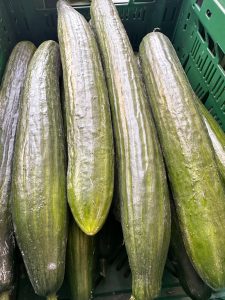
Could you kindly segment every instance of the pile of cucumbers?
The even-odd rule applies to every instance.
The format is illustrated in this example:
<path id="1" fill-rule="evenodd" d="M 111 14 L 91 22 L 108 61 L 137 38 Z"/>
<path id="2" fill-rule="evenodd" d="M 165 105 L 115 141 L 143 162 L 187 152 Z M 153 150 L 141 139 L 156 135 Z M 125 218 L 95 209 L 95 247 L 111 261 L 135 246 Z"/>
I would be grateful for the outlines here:
<path id="1" fill-rule="evenodd" d="M 162 33 L 153 32 L 144 37 L 136 57 L 112 0 L 91 0 L 91 24 L 64 0 L 59 0 L 57 4 L 58 20 L 58 42 L 45 40 L 37 49 L 30 41 L 23 41 L 17 44 L 11 54 L 2 80 L 0 95 L 0 300 L 9 300 L 16 284 L 15 240 L 20 250 L 29 278 L 36 293 L 50 300 L 55 300 L 64 279 L 65 264 L 73 300 L 87 300 L 92 298 L 97 260 L 97 235 L 107 218 L 113 200 L 117 219 L 122 223 L 123 235 L 132 275 L 132 291 L 131 300 L 153 300 L 159 295 L 164 267 L 168 256 L 184 290 L 193 299 L 205 300 L 210 298 L 212 291 L 225 288 L 225 134 L 194 93 L 170 41 Z"/>

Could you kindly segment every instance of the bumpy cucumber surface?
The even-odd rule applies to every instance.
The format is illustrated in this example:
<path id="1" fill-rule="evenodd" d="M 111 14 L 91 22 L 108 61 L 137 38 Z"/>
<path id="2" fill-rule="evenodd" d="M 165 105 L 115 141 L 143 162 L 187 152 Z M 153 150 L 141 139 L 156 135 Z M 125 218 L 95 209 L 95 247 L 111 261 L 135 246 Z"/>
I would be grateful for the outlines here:
<path id="1" fill-rule="evenodd" d="M 55 294 L 61 285 L 64 277 L 65 258 L 67 235 L 67 217 L 66 184 L 65 152 L 60 99 L 59 82 L 60 62 L 59 45 L 53 41 L 47 41 L 40 45 L 31 60 L 26 78 L 16 138 L 15 152 L 13 170 L 12 201 L 13 223 L 18 244 L 22 254 L 29 277 L 36 293 L 42 296 L 47 296 L 51 299 L 55 299 Z"/>
<path id="2" fill-rule="evenodd" d="M 140 54 L 144 77 L 159 137 L 163 152 L 174 199 L 186 250 L 195 268 L 202 279 L 210 286 L 215 289 L 225 287 L 225 193 L 223 183 L 218 171 L 212 146 L 208 134 L 193 97 L 193 92 L 173 47 L 168 38 L 162 34 L 154 32 L 147 35 L 143 40 L 140 46 Z"/>
<path id="3" fill-rule="evenodd" d="M 77 12 L 65 0 L 60 0 L 57 5 L 58 13 L 58 32 L 62 62 L 63 69 L 66 115 L 68 151 L 68 162 L 67 185 L 68 199 L 71 210 L 76 221 L 80 228 L 88 235 L 94 235 L 100 230 L 106 219 L 112 201 L 114 170 L 114 155 L 112 129 L 108 96 L 103 70 L 102 69 L 100 57 L 95 39 L 89 25 L 82 15 Z"/>
<path id="4" fill-rule="evenodd" d="M 170 236 L 170 212 L 166 179 L 162 157 L 155 129 L 135 56 L 126 33 L 113 2 L 109 0 L 92 0 L 91 5 L 91 16 L 103 60 L 107 81 L 110 99 L 117 157 L 119 190 L 119 196 L 121 203 L 121 219 L 125 243 L 132 273 L 132 298 L 137 300 L 152 299 L 157 296 L 160 290 L 161 282 Z"/>
<path id="5" fill-rule="evenodd" d="M 13 288 L 14 280 L 14 246 L 13 229 L 11 217 L 10 202 L 10 195 L 12 175 L 12 163 L 13 159 L 15 138 L 19 112 L 19 107 L 27 69 L 29 62 L 35 50 L 35 46 L 30 42 L 24 41 L 17 44 L 13 49 L 6 67 L 0 90 L 0 293 L 4 291 L 9 291 Z M 5 293 L 5 298 L 7 293 Z"/>

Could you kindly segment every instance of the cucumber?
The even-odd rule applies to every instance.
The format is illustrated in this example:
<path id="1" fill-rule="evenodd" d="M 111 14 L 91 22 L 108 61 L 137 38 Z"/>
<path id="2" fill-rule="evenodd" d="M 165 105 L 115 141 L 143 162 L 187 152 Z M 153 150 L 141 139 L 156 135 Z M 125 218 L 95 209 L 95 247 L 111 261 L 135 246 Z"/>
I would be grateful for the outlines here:
<path id="1" fill-rule="evenodd" d="M 198 106 L 198 108 L 203 118 L 205 124 L 214 149 L 217 165 L 223 180 L 225 180 L 225 135 L 222 129 L 217 122 L 206 108 L 200 101 L 196 96 L 196 102 Z"/>
<path id="2" fill-rule="evenodd" d="M 71 300 L 88 300 L 92 298 L 92 294 L 94 279 L 94 274 L 96 263 L 96 236 L 89 236 L 82 232 L 76 223 L 73 220 L 70 226 L 68 239 L 67 258 L 67 270 L 70 288 L 71 296 Z"/>
<path id="3" fill-rule="evenodd" d="M 121 220 L 126 248 L 132 273 L 132 299 L 140 300 L 147 299 L 152 299 L 157 296 L 160 290 L 162 276 L 166 258 L 170 236 L 170 212 L 167 185 L 164 166 L 161 152 L 155 129 L 135 56 L 124 28 L 121 22 L 115 6 L 111 0 L 92 0 L 91 5 L 91 16 L 104 64 L 110 99 L 115 140 L 118 172 L 119 192 L 121 211 Z"/>
<path id="4" fill-rule="evenodd" d="M 57 2 L 58 16 L 58 34 L 62 61 L 64 81 L 67 132 L 68 152 L 67 193 L 70 207 L 73 215 L 80 228 L 88 235 L 93 235 L 97 233 L 103 225 L 108 214 L 112 199 L 113 189 L 114 167 L 114 155 L 112 129 L 108 96 L 103 70 L 102 69 L 100 57 L 95 39 L 89 25 L 82 15 L 73 9 L 66 1 L 61 0 Z"/>
<path id="5" fill-rule="evenodd" d="M 31 282 L 36 293 L 41 296 L 48 296 L 48 299 L 56 299 L 55 294 L 61 285 L 64 277 L 66 244 L 67 240 L 67 213 L 66 190 L 66 173 L 64 151 L 65 153 L 59 86 L 60 56 L 58 43 L 52 41 L 46 41 L 39 46 L 32 59 L 29 66 L 25 84 L 16 139 L 13 170 L 12 193 L 12 210 L 14 227 L 17 241 Z"/>
<path id="6" fill-rule="evenodd" d="M 210 298 L 212 293 L 211 288 L 206 285 L 199 276 L 195 270 L 186 252 L 183 240 L 178 221 L 177 216 L 173 202 L 171 201 L 172 222 L 171 231 L 170 251 L 172 255 L 173 264 L 175 268 L 177 275 L 181 285 L 186 293 L 191 299 L 196 300 L 206 300 Z"/>
<path id="7" fill-rule="evenodd" d="M 10 194 L 12 175 L 12 165 L 14 149 L 15 138 L 18 119 L 20 101 L 28 65 L 31 58 L 35 50 L 35 46 L 30 42 L 24 41 L 17 44 L 14 48 L 9 58 L 0 89 L 0 298 L 3 297 L 2 292 L 4 295 L 4 299 L 8 299 L 9 295 L 13 288 L 15 282 L 14 257 L 14 241 L 10 207 Z"/>
<path id="8" fill-rule="evenodd" d="M 151 106 L 163 152 L 168 175 L 177 211 L 184 242 L 188 255 L 201 278 L 211 287 L 215 289 L 225 287 L 225 192 L 222 180 L 218 171 L 211 142 L 194 100 L 193 92 L 172 45 L 166 36 L 157 32 L 147 34 L 140 46 L 140 53 L 142 68 Z"/>

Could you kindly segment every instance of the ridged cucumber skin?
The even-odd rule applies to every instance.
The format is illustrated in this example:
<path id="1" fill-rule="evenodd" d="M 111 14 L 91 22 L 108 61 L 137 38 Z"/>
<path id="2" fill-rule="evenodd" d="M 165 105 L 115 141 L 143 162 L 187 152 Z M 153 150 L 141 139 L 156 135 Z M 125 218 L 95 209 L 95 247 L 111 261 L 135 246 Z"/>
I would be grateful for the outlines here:
<path id="1" fill-rule="evenodd" d="M 103 225 L 108 214 L 112 199 L 114 174 L 114 155 L 113 140 L 110 110 L 106 85 L 100 57 L 95 39 L 88 23 L 81 14 L 74 10 L 66 1 L 61 0 L 57 2 L 58 16 L 58 34 L 62 61 L 64 81 L 66 112 L 68 155 L 67 190 L 69 204 L 73 215 L 80 228 L 88 235 L 93 235 L 97 233 Z"/>
<path id="2" fill-rule="evenodd" d="M 60 56 L 58 43 L 51 41 L 46 41 L 39 46 L 32 59 L 29 66 L 22 100 L 16 140 L 13 170 L 12 199 L 12 208 L 14 228 L 18 244 L 21 251 L 30 280 L 36 293 L 41 296 L 54 296 L 54 294 L 61 286 L 64 276 L 66 244 L 67 240 L 67 217 L 66 184 L 65 152 L 59 89 Z"/>
<path id="3" fill-rule="evenodd" d="M 109 0 L 92 0 L 91 5 L 91 15 L 102 57 L 109 91 L 116 149 L 119 189 L 119 196 L 121 203 L 121 219 L 125 243 L 132 273 L 132 298 L 137 300 L 152 299 L 157 296 L 160 290 L 162 275 L 165 263 L 170 237 L 170 210 L 166 178 L 162 156 L 152 118 L 135 56 L 126 33 L 113 2 Z"/>
<path id="4" fill-rule="evenodd" d="M 202 116 L 208 132 L 210 138 L 214 149 L 217 165 L 220 173 L 224 181 L 225 179 L 225 134 L 222 129 L 217 122 L 206 108 L 200 101 L 196 96 L 196 102 L 198 106 L 199 111 Z"/>
<path id="5" fill-rule="evenodd" d="M 35 46 L 30 42 L 26 41 L 22 41 L 15 46 L 8 61 L 0 89 L 0 293 L 12 289 L 14 284 L 14 244 L 13 229 L 10 206 L 10 195 L 12 175 L 12 166 L 16 131 L 18 119 L 21 96 L 25 80 L 28 64 L 35 50 Z"/>
<path id="6" fill-rule="evenodd" d="M 168 38 L 162 34 L 154 32 L 147 35 L 143 40 L 140 46 L 140 53 L 142 68 L 152 110 L 159 136 L 175 203 L 186 250 L 200 276 L 210 287 L 216 289 L 225 287 L 225 193 L 222 181 L 218 172 L 212 146 L 205 127 L 194 100 L 193 92 L 173 47 Z"/>
<path id="7" fill-rule="evenodd" d="M 67 253 L 67 274 L 69 281 L 71 296 L 71 300 L 88 300 L 92 298 L 92 292 L 94 280 L 94 273 L 96 261 L 96 237 L 86 235 L 78 226 L 75 221 L 72 221 L 70 225 L 69 231 Z"/>
<path id="8" fill-rule="evenodd" d="M 172 221 L 171 228 L 171 235 L 170 248 L 172 255 L 174 265 L 181 285 L 186 293 L 191 299 L 196 300 L 206 300 L 210 298 L 212 293 L 211 288 L 206 285 L 199 276 L 195 270 L 188 256 L 184 245 L 179 223 L 177 217 L 177 216 L 173 202 L 171 200 L 171 217 Z"/>

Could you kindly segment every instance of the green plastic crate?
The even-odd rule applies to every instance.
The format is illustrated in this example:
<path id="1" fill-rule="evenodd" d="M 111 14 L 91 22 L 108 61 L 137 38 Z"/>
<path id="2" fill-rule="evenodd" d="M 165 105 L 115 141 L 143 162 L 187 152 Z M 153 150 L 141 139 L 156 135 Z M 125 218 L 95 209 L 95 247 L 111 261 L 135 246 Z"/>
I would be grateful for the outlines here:
<path id="1" fill-rule="evenodd" d="M 120 0 L 115 0 L 120 15 L 135 51 L 137 51 L 141 40 L 146 34 L 157 27 L 171 39 L 192 86 L 196 93 L 225 131 L 225 36 L 224 32 L 225 26 L 225 0 L 131 0 L 127 3 Z M 57 31 L 56 0 L 0 0 L 0 77 L 1 79 L 9 54 L 16 42 L 27 39 L 38 45 L 46 39 L 57 39 Z M 129 300 L 131 288 L 131 276 L 124 247 L 119 243 L 117 248 L 105 263 L 106 269 L 104 279 L 100 280 L 94 292 L 95 300 Z M 159 300 L 185 300 L 189 299 L 181 288 L 177 279 L 166 268 L 164 276 L 162 290 Z M 24 271 L 20 269 L 18 300 L 39 300 L 44 298 L 36 296 Z M 89 4 L 88 0 L 78 0 L 76 7 L 89 21 L 90 17 Z M 68 288 L 66 281 L 59 292 L 60 299 L 69 299 Z M 225 299 L 225 290 L 213 294 L 212 299 Z M 76 1 L 70 0 L 72 4 Z"/>
<path id="2" fill-rule="evenodd" d="M 193 0 L 189 1 L 184 1 L 181 10 L 173 37 L 173 43 L 191 84 L 195 92 L 225 131 L 225 30 L 225 0 Z"/>

